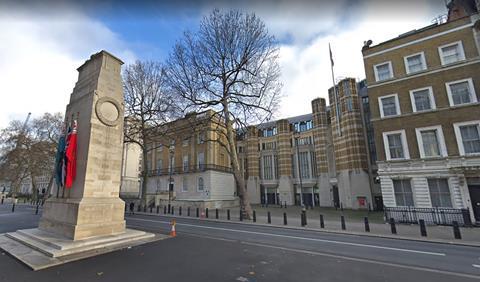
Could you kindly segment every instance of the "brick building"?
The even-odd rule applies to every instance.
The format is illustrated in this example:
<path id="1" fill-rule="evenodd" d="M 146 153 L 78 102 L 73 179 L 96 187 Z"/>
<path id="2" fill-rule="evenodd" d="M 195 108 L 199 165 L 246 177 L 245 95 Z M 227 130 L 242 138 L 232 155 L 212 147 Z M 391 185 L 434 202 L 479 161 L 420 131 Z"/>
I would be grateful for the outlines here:
<path id="1" fill-rule="evenodd" d="M 450 10 L 447 21 L 443 23 L 436 23 L 421 29 L 415 30 L 374 46 L 366 44 L 362 50 L 368 87 L 368 94 L 375 141 L 377 145 L 377 162 L 384 204 L 388 207 L 407 207 L 438 209 L 461 209 L 468 208 L 473 218 L 480 220 L 480 50 L 480 19 L 474 1 L 452 1 L 449 5 Z"/>

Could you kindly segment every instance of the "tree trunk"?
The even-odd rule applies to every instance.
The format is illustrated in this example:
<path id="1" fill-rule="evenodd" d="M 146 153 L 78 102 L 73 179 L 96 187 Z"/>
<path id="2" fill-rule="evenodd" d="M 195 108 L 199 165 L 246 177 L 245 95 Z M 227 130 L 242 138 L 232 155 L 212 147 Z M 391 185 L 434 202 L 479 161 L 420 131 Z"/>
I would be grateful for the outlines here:
<path id="1" fill-rule="evenodd" d="M 238 155 L 236 149 L 236 135 L 232 123 L 230 122 L 229 115 L 228 104 L 225 102 L 223 102 L 224 108 L 225 120 L 227 132 L 228 142 L 230 153 L 232 160 L 232 167 L 234 175 L 238 188 L 241 209 L 246 212 L 246 219 L 249 219 L 252 214 L 252 210 L 246 189 L 246 185 L 244 177 L 241 171 L 238 159 Z"/>

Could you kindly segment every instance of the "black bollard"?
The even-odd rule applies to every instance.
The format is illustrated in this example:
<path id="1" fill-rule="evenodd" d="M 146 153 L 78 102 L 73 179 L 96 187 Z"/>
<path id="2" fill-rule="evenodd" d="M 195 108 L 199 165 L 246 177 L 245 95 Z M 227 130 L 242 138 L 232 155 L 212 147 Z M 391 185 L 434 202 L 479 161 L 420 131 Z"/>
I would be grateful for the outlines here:
<path id="1" fill-rule="evenodd" d="M 368 217 L 365 217 L 364 220 L 365 228 L 365 232 L 370 232 L 370 229 Z"/>
<path id="2" fill-rule="evenodd" d="M 268 218 L 268 223 L 271 224 L 271 214 L 268 210 L 267 217 L 268 217 L 267 220 Z"/>
<path id="3" fill-rule="evenodd" d="M 324 222 L 324 218 L 322 214 L 320 214 L 320 228 L 325 228 Z"/>
<path id="4" fill-rule="evenodd" d="M 179 210 L 179 214 L 181 217 L 182 213 L 182 208 L 180 205 Z"/>
<path id="5" fill-rule="evenodd" d="M 37 215 L 39 210 L 39 205 L 37 205 L 36 208 L 35 214 Z"/>
<path id="6" fill-rule="evenodd" d="M 419 220 L 420 230 L 421 236 L 425 237 L 427 236 L 427 232 L 425 224 L 425 221 L 422 219 Z"/>
<path id="7" fill-rule="evenodd" d="M 190 207 L 188 207 L 187 210 L 187 216 L 190 217 Z"/>
<path id="8" fill-rule="evenodd" d="M 167 206 L 164 206 L 164 214 L 168 213 L 167 212 Z"/>
<path id="9" fill-rule="evenodd" d="M 205 209 L 205 214 L 206 218 L 210 217 L 208 215 L 208 208 Z"/>
<path id="10" fill-rule="evenodd" d="M 15 210 L 15 203 L 13 203 L 12 208 L 12 212 L 16 211 Z"/>
<path id="11" fill-rule="evenodd" d="M 199 209 L 197 206 L 196 211 L 196 216 L 198 219 L 199 215 Z"/>
<path id="12" fill-rule="evenodd" d="M 346 230 L 346 228 L 345 219 L 343 215 L 341 217 L 341 228 L 342 230 Z"/>
<path id="13" fill-rule="evenodd" d="M 172 206 L 171 209 L 171 214 L 174 215 L 175 214 L 174 210 L 174 206 Z"/>
<path id="14" fill-rule="evenodd" d="M 4 203 L 4 198 L 2 196 L 1 201 L 2 206 Z"/>
<path id="15" fill-rule="evenodd" d="M 217 207 L 215 210 L 215 215 L 216 219 L 219 219 L 219 212 Z"/>
<path id="16" fill-rule="evenodd" d="M 256 212 L 254 209 L 253 214 L 253 222 L 256 222 Z"/>
<path id="17" fill-rule="evenodd" d="M 303 212 L 302 210 L 303 221 L 303 225 L 301 226 L 306 226 L 307 224 L 307 214 L 305 210 Z"/>
<path id="18" fill-rule="evenodd" d="M 456 239 L 462 239 L 460 229 L 457 221 L 452 221 L 454 237 Z"/>
<path id="19" fill-rule="evenodd" d="M 145 213 L 147 208 L 146 204 L 143 208 L 143 212 Z"/>
<path id="20" fill-rule="evenodd" d="M 242 221 L 243 221 L 243 213 L 241 209 L 240 208 L 239 215 L 239 220 Z"/>
<path id="21" fill-rule="evenodd" d="M 141 211 L 141 207 L 142 206 L 138 205 L 137 210 L 137 212 L 140 212 Z"/>
<path id="22" fill-rule="evenodd" d="M 230 211 L 228 208 L 227 213 L 227 220 L 230 220 Z"/>
<path id="23" fill-rule="evenodd" d="M 168 204 L 167 211 L 168 209 L 168 214 L 171 214 L 171 204 Z"/>
<path id="24" fill-rule="evenodd" d="M 157 206 L 156 209 L 156 213 L 159 214 L 160 208 L 160 206 Z"/>
<path id="25" fill-rule="evenodd" d="M 153 210 L 153 206 L 150 206 L 150 212 L 151 214 Z"/>
<path id="26" fill-rule="evenodd" d="M 283 216 L 283 220 L 284 222 L 283 221 L 284 225 L 287 225 L 287 215 L 284 211 Z"/>
<path id="27" fill-rule="evenodd" d="M 395 220 L 394 218 L 390 218 L 390 222 L 391 232 L 393 234 L 397 234 L 396 226 L 395 224 Z"/>

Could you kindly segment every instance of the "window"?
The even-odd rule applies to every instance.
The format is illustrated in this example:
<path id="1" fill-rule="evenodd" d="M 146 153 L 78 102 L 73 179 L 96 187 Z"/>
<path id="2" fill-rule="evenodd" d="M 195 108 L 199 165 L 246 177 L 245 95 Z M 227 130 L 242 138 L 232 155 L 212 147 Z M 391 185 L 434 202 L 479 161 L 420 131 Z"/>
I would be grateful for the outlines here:
<path id="1" fill-rule="evenodd" d="M 400 109 L 399 105 L 398 96 L 397 94 L 393 94 L 391 95 L 383 96 L 378 98 L 379 100 L 379 104 L 381 117 L 386 117 L 399 115 L 400 113 Z"/>
<path id="2" fill-rule="evenodd" d="M 182 145 L 184 147 L 185 147 L 189 145 L 189 138 L 185 138 L 184 140 L 183 138 Z"/>
<path id="3" fill-rule="evenodd" d="M 170 159 L 169 166 L 169 173 L 173 173 L 175 170 L 175 158 L 173 157 L 168 158 Z"/>
<path id="4" fill-rule="evenodd" d="M 187 177 L 183 177 L 182 186 L 182 192 L 188 192 L 188 179 Z"/>
<path id="5" fill-rule="evenodd" d="M 433 207 L 452 207 L 451 197 L 450 196 L 450 192 L 447 179 L 428 179 L 428 185 L 430 194 L 431 202 Z"/>
<path id="6" fill-rule="evenodd" d="M 435 102 L 434 100 L 432 87 L 428 87 L 419 89 L 412 90 L 410 91 L 410 95 L 412 107 L 413 112 L 417 112 L 429 110 L 437 108 L 436 107 Z"/>
<path id="7" fill-rule="evenodd" d="M 276 149 L 276 142 L 274 141 L 275 142 L 270 142 L 262 143 L 262 150 L 271 150 Z"/>
<path id="8" fill-rule="evenodd" d="M 205 142 L 206 138 L 206 132 L 203 131 L 203 132 L 198 133 L 197 138 L 197 144 L 203 144 Z"/>
<path id="9" fill-rule="evenodd" d="M 275 127 L 271 127 L 273 128 L 267 128 L 263 130 L 263 137 L 269 137 L 273 136 L 277 134 L 277 128 Z"/>
<path id="10" fill-rule="evenodd" d="M 438 48 L 442 66 L 443 65 L 454 63 L 460 61 L 465 60 L 465 56 L 463 48 L 463 45 L 461 41 L 457 41 L 457 42 L 452 43 L 438 47 Z"/>
<path id="11" fill-rule="evenodd" d="M 432 126 L 434 127 L 417 128 L 416 130 L 417 140 L 419 148 L 421 158 L 436 157 L 447 156 L 447 152 L 444 140 L 443 132 L 441 126 Z"/>
<path id="12" fill-rule="evenodd" d="M 392 65 L 390 61 L 389 62 L 385 62 L 380 64 L 374 65 L 374 72 L 376 81 L 381 81 L 393 78 L 393 74 Z"/>
<path id="13" fill-rule="evenodd" d="M 473 121 L 458 123 L 454 123 L 454 127 L 457 143 L 459 150 L 460 155 L 480 154 L 480 120 L 475 120 L 477 121 Z"/>
<path id="14" fill-rule="evenodd" d="M 384 146 L 387 160 L 408 159 L 410 158 L 406 139 L 405 130 L 396 131 L 386 132 L 383 133 Z"/>
<path id="15" fill-rule="evenodd" d="M 310 178 L 309 160 L 309 156 L 308 152 L 300 152 L 298 156 L 298 160 L 300 169 L 300 174 L 302 178 Z"/>
<path id="16" fill-rule="evenodd" d="M 183 156 L 183 171 L 186 172 L 189 170 L 189 159 L 188 155 L 184 155 L 186 156 Z"/>
<path id="17" fill-rule="evenodd" d="M 353 104 L 352 104 L 353 102 L 351 97 L 350 97 L 346 99 L 346 107 L 347 111 L 351 112 L 352 110 L 353 112 Z"/>
<path id="18" fill-rule="evenodd" d="M 273 179 L 273 156 L 271 155 L 266 155 L 268 156 L 263 156 L 263 179 L 269 180 Z"/>
<path id="19" fill-rule="evenodd" d="M 203 170 L 205 166 L 205 164 L 204 153 L 202 152 L 200 153 L 198 153 L 197 158 L 197 165 L 198 169 Z"/>
<path id="20" fill-rule="evenodd" d="M 399 206 L 414 206 L 413 196 L 411 187 L 411 183 L 410 179 L 405 179 L 407 180 L 393 180 L 393 186 L 395 195 L 396 205 Z"/>
<path id="21" fill-rule="evenodd" d="M 158 171 L 162 170 L 163 166 L 163 159 L 157 159 L 157 162 L 156 167 L 157 171 Z"/>
<path id="22" fill-rule="evenodd" d="M 408 56 L 404 57 L 404 61 L 406 70 L 406 73 L 409 74 L 425 70 L 427 67 L 424 54 L 425 53 L 421 52 Z"/>
<path id="23" fill-rule="evenodd" d="M 294 130 L 296 132 L 300 132 L 307 131 L 313 128 L 313 124 L 312 120 L 307 120 L 309 121 L 305 121 L 297 122 L 293 124 Z"/>
<path id="24" fill-rule="evenodd" d="M 204 191 L 204 179 L 202 177 L 198 177 L 197 186 L 197 190 L 200 191 Z"/>
<path id="25" fill-rule="evenodd" d="M 460 80 L 446 83 L 446 87 L 449 100 L 451 106 L 452 106 L 477 102 L 477 98 L 475 92 L 472 79 L 470 78 L 468 79 Z"/>

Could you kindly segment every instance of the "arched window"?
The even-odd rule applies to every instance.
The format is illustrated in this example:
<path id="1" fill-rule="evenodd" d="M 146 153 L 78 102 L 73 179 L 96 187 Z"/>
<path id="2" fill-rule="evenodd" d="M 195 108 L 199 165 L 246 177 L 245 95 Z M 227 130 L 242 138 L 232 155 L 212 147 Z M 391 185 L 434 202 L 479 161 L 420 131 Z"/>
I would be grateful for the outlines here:
<path id="1" fill-rule="evenodd" d="M 198 180 L 198 188 L 197 186 L 198 191 L 204 191 L 204 181 L 202 177 L 199 177 Z"/>

